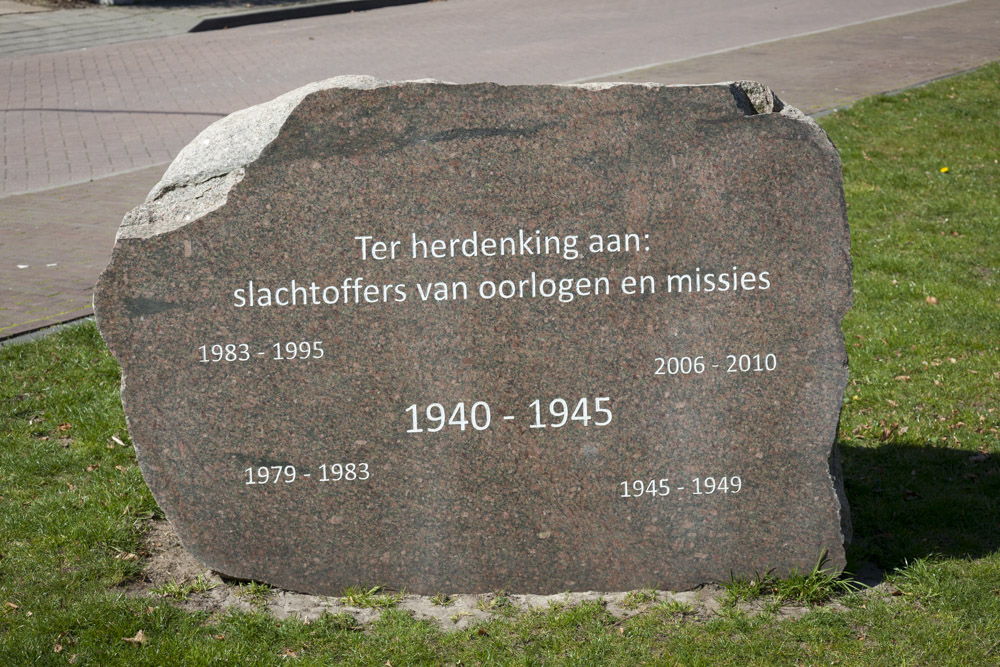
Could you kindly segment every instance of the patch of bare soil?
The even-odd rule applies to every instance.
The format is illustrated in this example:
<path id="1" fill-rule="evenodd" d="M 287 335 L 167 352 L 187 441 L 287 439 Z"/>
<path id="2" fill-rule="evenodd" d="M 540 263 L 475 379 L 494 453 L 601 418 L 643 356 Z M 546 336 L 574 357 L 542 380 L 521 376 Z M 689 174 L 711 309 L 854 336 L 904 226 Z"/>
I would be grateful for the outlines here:
<path id="1" fill-rule="evenodd" d="M 215 616 L 230 609 L 266 611 L 281 619 L 296 617 L 307 622 L 318 618 L 325 613 L 350 615 L 360 625 L 371 623 L 380 617 L 381 609 L 355 607 L 343 603 L 340 598 L 304 594 L 272 588 L 267 597 L 252 599 L 240 590 L 240 582 L 224 579 L 202 565 L 184 549 L 168 521 L 150 522 L 144 549 L 148 556 L 142 579 L 131 583 L 125 590 L 131 595 L 157 596 L 152 590 L 170 583 L 183 584 L 196 581 L 200 577 L 214 587 L 207 591 L 191 593 L 181 600 L 169 600 L 177 606 L 190 612 L 208 612 Z M 726 590 L 718 586 L 704 585 L 692 591 L 680 592 L 656 591 L 652 597 L 639 605 L 629 607 L 626 592 L 612 593 L 585 592 L 550 595 L 524 595 L 500 593 L 451 595 L 446 604 L 427 596 L 407 595 L 395 606 L 407 611 L 419 619 L 433 621 L 445 630 L 460 630 L 511 610 L 525 611 L 592 602 L 600 603 L 616 618 L 623 620 L 648 611 L 655 606 L 668 609 L 676 616 L 698 621 L 708 620 L 720 613 Z M 767 598 L 738 605 L 738 609 L 750 615 L 770 612 L 780 619 L 797 619 L 806 614 L 811 607 L 788 605 L 777 606 Z M 882 583 L 869 591 L 881 595 L 892 595 Z M 832 601 L 824 606 L 838 611 L 847 610 L 840 602 Z"/>

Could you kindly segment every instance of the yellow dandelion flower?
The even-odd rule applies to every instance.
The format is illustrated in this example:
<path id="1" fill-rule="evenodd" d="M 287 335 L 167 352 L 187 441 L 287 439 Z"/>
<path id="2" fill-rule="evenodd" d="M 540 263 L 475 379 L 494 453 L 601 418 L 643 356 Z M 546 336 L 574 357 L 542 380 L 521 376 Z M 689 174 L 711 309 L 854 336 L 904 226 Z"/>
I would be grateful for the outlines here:
<path id="1" fill-rule="evenodd" d="M 949 172 L 949 168 L 946 166 L 940 168 L 940 173 L 947 173 Z"/>

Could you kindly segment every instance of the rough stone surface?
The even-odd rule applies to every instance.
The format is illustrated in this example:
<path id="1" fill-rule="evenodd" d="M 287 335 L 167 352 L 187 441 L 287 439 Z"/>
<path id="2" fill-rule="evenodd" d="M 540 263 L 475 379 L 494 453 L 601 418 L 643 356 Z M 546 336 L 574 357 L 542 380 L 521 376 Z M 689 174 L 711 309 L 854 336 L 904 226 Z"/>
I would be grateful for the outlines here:
<path id="1" fill-rule="evenodd" d="M 508 591 L 521 594 L 689 587 L 739 574 L 812 569 L 822 552 L 840 567 L 851 528 L 833 445 L 848 363 L 839 322 L 851 301 L 849 239 L 837 152 L 820 128 L 758 84 L 523 86 L 392 83 L 351 76 L 328 81 L 222 120 L 193 142 L 140 208 L 128 215 L 94 299 L 101 332 L 123 367 L 123 401 L 144 477 L 190 553 L 218 572 L 294 590 L 336 596 L 348 585 L 376 583 L 415 593 Z M 411 256 L 413 233 L 422 241 L 478 238 L 480 255 L 433 258 Z M 396 259 L 362 258 L 359 236 L 399 243 Z M 517 235 L 534 235 L 563 240 L 560 251 L 525 253 Z M 478 287 L 486 280 L 522 287 L 525 296 L 484 298 Z M 368 479 L 333 481 L 333 464 L 367 463 Z M 483 238 L 516 238 L 515 255 L 483 256 Z M 462 422 L 477 401 L 490 405 L 491 424 L 482 431 Z M 463 299 L 423 300 L 418 287 L 439 282 Z M 309 359 L 275 359 L 276 350 L 301 341 Z M 667 373 L 681 356 L 705 363 L 701 372 Z M 635 234 L 628 250 L 609 251 L 614 235 Z M 232 360 L 213 361 L 213 345 L 233 345 Z M 282 470 L 278 483 L 260 483 L 260 467 Z M 567 279 L 574 294 L 544 296 Z M 711 484 L 725 477 L 728 492 L 705 493 Z M 565 239 L 575 235 L 579 258 L 566 251 Z M 453 424 L 435 425 L 440 403 Z M 562 405 L 578 417 L 559 427 Z"/>

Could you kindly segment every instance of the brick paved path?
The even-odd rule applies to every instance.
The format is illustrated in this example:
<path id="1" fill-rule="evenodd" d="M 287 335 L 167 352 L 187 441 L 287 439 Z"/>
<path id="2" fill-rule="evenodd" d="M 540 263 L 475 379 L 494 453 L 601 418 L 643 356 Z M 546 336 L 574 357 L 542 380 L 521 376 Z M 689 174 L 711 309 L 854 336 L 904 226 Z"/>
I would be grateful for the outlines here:
<path id="1" fill-rule="evenodd" d="M 431 77 L 454 81 L 553 82 L 595 78 L 687 82 L 757 78 L 773 86 L 788 103 L 812 110 L 966 69 L 1000 57 L 1000 4 L 993 0 L 971 0 L 915 13 L 938 3 L 909 0 L 822 2 L 816 0 L 758 3 L 732 10 L 724 0 L 663 2 L 648 0 L 609 3 L 604 0 L 450 0 L 439 2 L 33 56 L 0 59 L 0 139 L 4 160 L 0 191 L 0 338 L 89 311 L 90 286 L 109 257 L 114 231 L 124 211 L 141 201 L 166 164 L 198 131 L 225 113 L 268 99 L 308 82 L 343 73 L 366 73 L 396 79 Z M 14 196 L 1 196 L 49 187 L 55 189 Z M 69 187 L 55 187 L 90 179 L 100 180 Z"/>
<path id="2" fill-rule="evenodd" d="M 74 50 L 102 45 L 157 38 L 187 33 L 207 19 L 232 19 L 252 14 L 262 23 L 262 15 L 277 10 L 301 9 L 308 5 L 329 5 L 347 2 L 351 0 L 202 0 L 192 3 L 185 0 L 157 0 L 156 5 L 140 4 L 109 6 L 95 6 L 55 10 L 49 7 L 28 4 L 11 0 L 0 0 L 0 58 Z"/>
<path id="3" fill-rule="evenodd" d="M 538 83 L 566 81 L 834 27 L 935 4 L 935 0 L 839 0 L 780 0 L 750 3 L 737 12 L 727 0 L 545 0 L 448 0 L 386 9 L 96 47 L 82 50 L 0 59 L 0 100 L 4 162 L 0 183 L 0 196 L 92 179 L 169 160 L 201 129 L 222 115 L 271 98 L 306 83 L 345 73 L 370 74 L 388 79 L 435 78 L 459 82 L 489 80 L 504 83 Z"/>
<path id="4" fill-rule="evenodd" d="M 125 213 L 145 196 L 163 173 L 165 165 L 152 167 L 91 182 L 0 199 L 0 340 L 8 336 L 91 314 L 93 288 L 97 278 L 108 262 L 118 224 Z"/>
<path id="5" fill-rule="evenodd" d="M 696 80 L 712 81 L 729 80 L 738 72 L 740 78 L 764 81 L 784 100 L 808 113 L 841 107 L 873 94 L 897 90 L 977 67 L 1000 58 L 1000 3 L 993 0 L 974 0 L 969 2 L 908 14 L 894 18 L 857 24 L 836 30 L 761 44 L 718 54 L 636 70 L 614 76 L 613 80 L 640 82 L 684 83 Z"/>

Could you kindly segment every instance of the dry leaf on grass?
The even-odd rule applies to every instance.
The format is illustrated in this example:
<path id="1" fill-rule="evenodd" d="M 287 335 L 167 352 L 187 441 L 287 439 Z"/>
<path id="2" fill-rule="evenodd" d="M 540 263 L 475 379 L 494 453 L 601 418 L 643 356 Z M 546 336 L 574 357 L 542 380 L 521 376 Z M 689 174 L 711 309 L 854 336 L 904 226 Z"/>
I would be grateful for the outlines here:
<path id="1" fill-rule="evenodd" d="M 140 628 L 134 637 L 128 638 L 123 638 L 123 641 L 140 645 L 146 643 L 146 638 L 143 631 Z"/>

